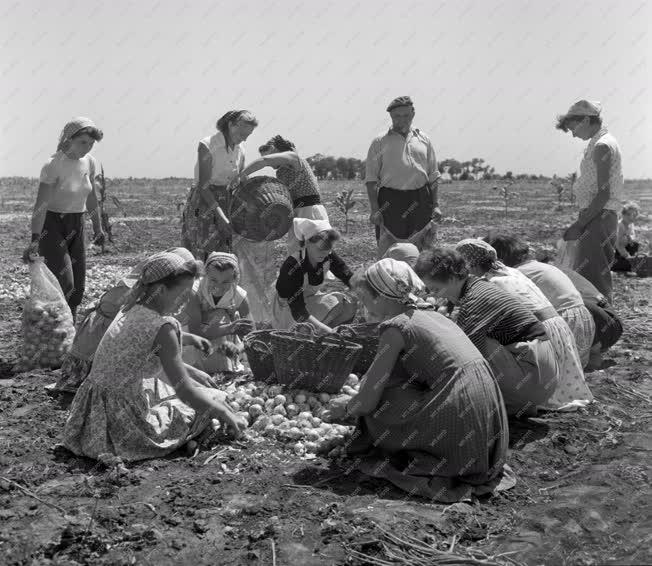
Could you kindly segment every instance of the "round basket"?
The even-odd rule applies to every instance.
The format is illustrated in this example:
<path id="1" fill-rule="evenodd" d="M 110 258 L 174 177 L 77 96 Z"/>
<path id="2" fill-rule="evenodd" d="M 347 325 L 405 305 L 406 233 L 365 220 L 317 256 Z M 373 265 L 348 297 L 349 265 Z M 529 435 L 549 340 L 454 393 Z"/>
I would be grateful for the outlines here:
<path id="1" fill-rule="evenodd" d="M 363 348 L 353 368 L 353 373 L 360 374 L 366 374 L 376 356 L 379 344 L 379 323 L 359 323 L 361 324 L 341 325 L 336 329 L 336 333 L 344 337 L 349 341 L 358 344 Z"/>
<path id="2" fill-rule="evenodd" d="M 256 380 L 266 382 L 273 381 L 274 377 L 274 360 L 270 346 L 270 338 L 271 330 L 259 330 L 247 334 L 243 339 L 244 350 L 251 370 Z"/>
<path id="3" fill-rule="evenodd" d="M 271 333 L 271 345 L 277 382 L 295 389 L 304 389 L 316 392 L 335 393 L 339 392 L 352 370 L 362 349 L 360 345 L 352 343 L 341 336 L 329 336 L 315 337 L 312 331 L 308 334 L 288 331 L 276 331 Z"/>
<path id="4" fill-rule="evenodd" d="M 258 176 L 250 179 L 235 189 L 230 199 L 229 215 L 234 232 L 245 238 L 255 241 L 272 241 L 282 238 L 289 230 L 293 217 L 293 206 L 289 191 L 284 184 L 272 177 Z"/>

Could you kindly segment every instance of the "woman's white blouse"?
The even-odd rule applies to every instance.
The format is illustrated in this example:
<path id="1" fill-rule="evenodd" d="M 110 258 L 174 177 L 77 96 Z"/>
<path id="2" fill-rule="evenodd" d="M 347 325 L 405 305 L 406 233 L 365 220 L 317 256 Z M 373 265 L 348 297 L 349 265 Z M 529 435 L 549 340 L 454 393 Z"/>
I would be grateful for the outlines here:
<path id="1" fill-rule="evenodd" d="M 210 184 L 222 186 L 226 185 L 242 171 L 245 161 L 244 147 L 243 143 L 238 144 L 231 150 L 227 149 L 224 135 L 218 131 L 217 133 L 201 140 L 200 143 L 207 147 L 210 153 L 212 160 L 212 169 L 211 173 Z M 195 163 L 195 183 L 197 183 L 199 178 L 199 163 Z"/>
<path id="2" fill-rule="evenodd" d="M 605 209 L 616 210 L 620 207 L 624 182 L 622 170 L 621 151 L 618 143 L 614 136 L 608 132 L 606 128 L 601 128 L 590 140 L 580 165 L 580 174 L 573 189 L 580 209 L 587 208 L 595 197 L 598 191 L 597 168 L 593 158 L 593 153 L 597 143 L 608 146 L 611 153 L 611 162 L 609 183 L 610 193 L 610 198 L 604 206 Z"/>

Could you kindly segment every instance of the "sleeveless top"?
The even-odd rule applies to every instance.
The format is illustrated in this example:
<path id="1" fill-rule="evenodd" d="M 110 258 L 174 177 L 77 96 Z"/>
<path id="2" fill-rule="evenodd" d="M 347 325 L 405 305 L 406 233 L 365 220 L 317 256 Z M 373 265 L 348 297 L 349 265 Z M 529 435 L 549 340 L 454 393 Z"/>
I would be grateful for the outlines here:
<path id="1" fill-rule="evenodd" d="M 288 187 L 295 208 L 320 204 L 321 200 L 318 183 L 316 177 L 307 161 L 298 155 L 299 166 L 297 169 L 287 166 L 279 167 L 276 172 L 276 178 Z"/>
<path id="2" fill-rule="evenodd" d="M 609 147 L 611 155 L 610 178 L 609 177 L 610 198 L 604 206 L 605 209 L 616 210 L 620 207 L 624 183 L 622 170 L 621 151 L 618 143 L 614 136 L 603 126 L 590 140 L 580 165 L 580 172 L 574 188 L 578 204 L 581 209 L 588 207 L 598 191 L 597 168 L 593 159 L 593 154 L 595 147 L 598 143 Z"/>
<path id="3" fill-rule="evenodd" d="M 199 143 L 208 149 L 212 159 L 212 169 L 211 173 L 210 184 L 221 186 L 226 186 L 244 167 L 245 159 L 244 144 L 240 143 L 231 150 L 226 148 L 226 141 L 223 134 L 218 131 L 213 135 L 202 139 Z M 194 172 L 195 185 L 199 178 L 199 163 L 196 161 Z"/>

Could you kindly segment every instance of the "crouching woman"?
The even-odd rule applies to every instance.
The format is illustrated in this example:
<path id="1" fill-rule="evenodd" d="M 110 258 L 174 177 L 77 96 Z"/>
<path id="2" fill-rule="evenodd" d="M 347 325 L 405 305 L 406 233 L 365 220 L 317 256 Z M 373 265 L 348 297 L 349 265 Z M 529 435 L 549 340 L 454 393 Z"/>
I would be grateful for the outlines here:
<path id="1" fill-rule="evenodd" d="M 163 456 L 172 452 L 203 431 L 215 417 L 234 433 L 239 434 L 247 424 L 233 412 L 226 402 L 224 393 L 204 386 L 209 380 L 207 375 L 183 363 L 181 356 L 182 344 L 192 344 L 209 350 L 210 344 L 202 338 L 181 332 L 179 322 L 170 316 L 187 297 L 199 272 L 196 261 L 188 261 L 174 253 L 164 252 L 150 257 L 144 265 L 133 296 L 109 327 L 98 347 L 90 373 L 77 392 L 64 431 L 62 444 L 75 454 L 95 459 L 116 456 L 125 461 L 134 461 Z"/>
<path id="2" fill-rule="evenodd" d="M 415 269 L 430 291 L 436 296 L 445 298 L 459 306 L 457 323 L 488 361 L 499 385 L 509 414 L 520 416 L 536 415 L 537 406 L 545 404 L 557 387 L 559 370 L 555 351 L 543 325 L 525 304 L 519 298 L 484 279 L 470 275 L 467 265 L 462 255 L 454 249 L 437 248 L 420 253 Z"/>
<path id="3" fill-rule="evenodd" d="M 357 302 L 354 297 L 338 291 L 326 292 L 322 288 L 329 272 L 349 287 L 352 273 L 346 264 L 334 251 L 334 244 L 339 238 L 339 233 L 333 229 L 328 221 L 303 218 L 294 218 L 293 229 L 300 244 L 300 250 L 287 258 L 281 267 L 276 284 L 276 294 L 273 304 L 273 328 L 288 329 L 298 322 L 307 322 L 313 325 L 318 333 L 331 333 L 333 327 L 353 321 L 357 310 Z"/>
<path id="4" fill-rule="evenodd" d="M 346 416 L 357 418 L 358 428 L 346 450 L 349 455 L 361 455 L 358 468 L 368 475 L 385 478 L 407 492 L 441 502 L 450 502 L 492 491 L 502 482 L 508 443 L 507 419 L 500 391 L 487 361 L 456 324 L 435 311 L 418 309 L 417 293 L 426 287 L 407 263 L 386 257 L 365 270 L 364 277 L 355 279 L 355 286 L 365 307 L 383 322 L 380 326 L 380 343 L 377 356 L 362 381 L 359 393 L 348 402 L 346 397 L 335 398 L 330 420 L 345 420 Z"/>

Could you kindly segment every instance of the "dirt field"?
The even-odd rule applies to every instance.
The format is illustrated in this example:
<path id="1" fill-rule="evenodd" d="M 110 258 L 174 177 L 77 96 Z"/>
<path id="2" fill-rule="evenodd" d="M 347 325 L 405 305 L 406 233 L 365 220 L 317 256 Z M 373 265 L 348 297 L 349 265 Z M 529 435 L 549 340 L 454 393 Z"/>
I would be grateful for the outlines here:
<path id="1" fill-rule="evenodd" d="M 25 180 L 0 179 L 0 259 L 5 267 L 0 274 L 0 524 L 0 563 L 10 565 L 250 564 L 255 565 L 416 564 L 405 541 L 409 537 L 460 556 L 460 564 L 471 564 L 470 553 L 498 564 L 652 564 L 652 407 L 650 294 L 652 279 L 617 276 L 615 306 L 627 326 L 622 340 L 611 351 L 603 369 L 586 375 L 597 402 L 579 413 L 550 413 L 525 423 L 511 423 L 511 464 L 519 480 L 513 489 L 487 500 L 444 506 L 408 498 L 387 484 L 347 472 L 346 463 L 302 459 L 271 441 L 223 446 L 190 459 L 183 453 L 131 466 L 125 476 L 53 448 L 60 437 L 70 399 L 49 397 L 43 387 L 57 377 L 49 371 L 12 375 L 9 369 L 19 343 L 20 317 L 28 273 L 18 259 L 28 237 L 28 219 L 36 184 Z M 105 255 L 89 250 L 88 303 L 147 253 L 179 243 L 178 203 L 187 184 L 178 180 L 124 180 L 110 183 L 107 190 L 121 201 L 108 209 L 115 220 L 116 243 Z M 484 236 L 489 228 L 515 231 L 541 249 L 552 248 L 561 228 L 575 215 L 570 204 L 557 211 L 554 191 L 542 182 L 524 182 L 505 216 L 501 197 L 486 182 L 444 184 L 440 196 L 445 217 L 440 230 L 441 242 L 451 243 L 463 237 Z M 323 182 L 322 187 L 334 225 L 344 227 L 343 217 L 334 207 L 336 192 L 354 186 L 359 194 L 349 230 L 340 245 L 341 255 L 355 267 L 373 258 L 375 242 L 367 220 L 367 207 L 361 184 Z M 648 210 L 652 200 L 652 182 L 627 182 L 625 193 Z M 651 225 L 643 218 L 639 232 L 646 241 Z M 375 561 L 361 559 L 354 551 L 377 557 Z M 280 266 L 283 246 L 278 244 L 275 257 Z M 389 558 L 391 552 L 406 559 L 401 562 Z"/>

